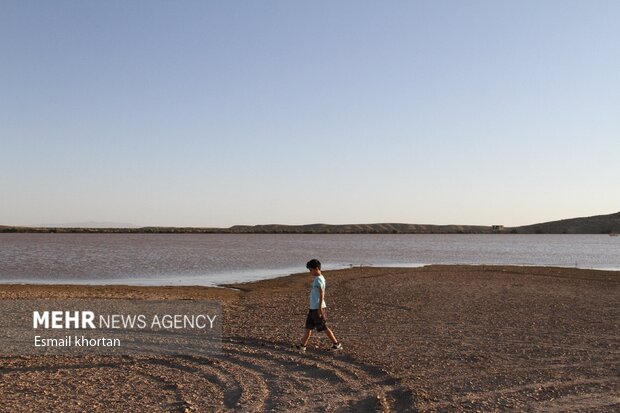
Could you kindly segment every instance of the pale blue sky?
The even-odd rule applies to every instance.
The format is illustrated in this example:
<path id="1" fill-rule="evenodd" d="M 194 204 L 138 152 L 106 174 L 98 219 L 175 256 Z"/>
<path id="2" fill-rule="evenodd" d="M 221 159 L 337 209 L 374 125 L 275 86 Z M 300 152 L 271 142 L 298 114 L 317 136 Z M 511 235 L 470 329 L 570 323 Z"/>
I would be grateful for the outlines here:
<path id="1" fill-rule="evenodd" d="M 557 219 L 620 211 L 620 1 L 614 1 L 249 1 L 4 1 L 0 3 L 0 224 L 27 225 L 90 221 L 130 222 L 137 225 L 226 226 L 237 224 L 367 223 L 386 222 L 519 225 Z"/>

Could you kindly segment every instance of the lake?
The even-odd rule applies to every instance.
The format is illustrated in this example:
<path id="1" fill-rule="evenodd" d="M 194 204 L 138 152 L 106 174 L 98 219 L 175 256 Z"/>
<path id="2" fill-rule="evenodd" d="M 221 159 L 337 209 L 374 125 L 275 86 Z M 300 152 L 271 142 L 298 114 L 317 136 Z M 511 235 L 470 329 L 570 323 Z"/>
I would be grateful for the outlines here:
<path id="1" fill-rule="evenodd" d="M 527 235 L 517 234 L 471 235 L 460 234 L 386 235 L 356 234 L 352 235 L 216 234 L 0 234 L 0 283 L 128 284 L 133 285 L 211 285 L 268 278 L 306 271 L 304 262 L 315 257 L 321 260 L 324 269 L 346 268 L 355 265 L 390 266 L 419 266 L 431 264 L 468 264 L 535 265 L 620 270 L 620 238 L 606 235 Z"/>

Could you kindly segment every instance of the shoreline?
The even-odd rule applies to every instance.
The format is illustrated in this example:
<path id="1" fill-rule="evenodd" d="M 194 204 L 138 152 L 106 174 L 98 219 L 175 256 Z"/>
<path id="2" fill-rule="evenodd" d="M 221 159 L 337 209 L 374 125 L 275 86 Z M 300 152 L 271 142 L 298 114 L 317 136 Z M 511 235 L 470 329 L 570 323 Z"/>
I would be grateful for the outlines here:
<path id="1" fill-rule="evenodd" d="M 190 283 L 198 277 L 193 276 L 177 279 L 175 283 L 171 282 L 165 283 L 169 278 L 124 278 L 116 280 L 106 279 L 100 281 L 94 280 L 45 280 L 35 279 L 0 280 L 0 286 L 53 286 L 76 287 L 174 287 L 227 288 L 232 284 L 246 284 L 304 274 L 295 272 L 274 270 L 245 270 L 241 272 L 220 273 L 204 277 L 220 278 L 228 276 L 233 279 L 227 282 L 209 283 Z M 351 270 L 363 268 L 384 269 L 410 269 L 432 267 L 436 266 L 453 267 L 506 267 L 529 268 L 552 268 L 610 272 L 620 272 L 620 267 L 588 267 L 553 265 L 527 264 L 478 264 L 456 263 L 434 263 L 430 264 L 416 263 L 407 264 L 398 263 L 394 264 L 353 264 L 338 266 L 331 266 L 323 271 L 334 271 Z M 261 275 L 244 280 L 234 280 L 242 273 L 249 273 L 254 274 L 258 271 Z"/>
<path id="2" fill-rule="evenodd" d="M 345 348 L 337 355 L 330 354 L 326 337 L 314 334 L 305 355 L 291 350 L 290 345 L 301 339 L 310 279 L 307 273 L 246 283 L 226 284 L 232 288 L 184 287 L 0 285 L 0 299 L 42 298 L 47 299 L 88 298 L 167 300 L 178 299 L 219 300 L 223 313 L 223 354 L 211 356 L 1 356 L 0 385 L 7 408 L 46 410 L 59 405 L 65 411 L 217 411 L 234 412 L 257 411 L 397 411 L 401 412 L 522 410 L 559 412 L 573 409 L 603 412 L 617 411 L 620 407 L 615 366 L 620 365 L 620 307 L 620 272 L 551 267 L 489 266 L 455 266 L 437 265 L 419 268 L 359 267 L 344 270 L 324 271 L 327 282 L 328 323 Z M 80 391 L 74 392 L 77 379 Z M 312 389 L 321 387 L 320 395 Z"/>

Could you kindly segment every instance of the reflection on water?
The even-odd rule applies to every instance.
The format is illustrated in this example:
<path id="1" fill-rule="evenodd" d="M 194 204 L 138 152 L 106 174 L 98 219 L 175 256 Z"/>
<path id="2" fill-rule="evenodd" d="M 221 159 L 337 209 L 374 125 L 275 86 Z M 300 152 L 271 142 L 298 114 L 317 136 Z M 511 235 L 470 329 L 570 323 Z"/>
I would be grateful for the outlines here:
<path id="1" fill-rule="evenodd" d="M 361 265 L 387 266 L 437 264 L 504 264 L 563 266 L 620 270 L 620 238 L 606 235 L 381 235 L 323 235 L 215 234 L 0 234 L 0 282 L 86 283 L 173 284 L 206 285 L 229 282 L 246 281 L 305 271 L 305 262 L 312 257 L 318 257 L 327 269 Z"/>

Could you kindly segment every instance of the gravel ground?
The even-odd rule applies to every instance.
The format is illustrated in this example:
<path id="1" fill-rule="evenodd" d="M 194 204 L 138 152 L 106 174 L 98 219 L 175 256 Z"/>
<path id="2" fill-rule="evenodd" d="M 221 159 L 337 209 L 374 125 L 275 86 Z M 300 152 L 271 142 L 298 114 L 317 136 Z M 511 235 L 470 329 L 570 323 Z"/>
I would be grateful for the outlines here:
<path id="1" fill-rule="evenodd" d="M 232 289 L 189 287 L 0 286 L 0 299 L 31 298 L 52 298 L 217 299 L 222 303 L 224 336 L 222 353 L 211 356 L 30 356 L 0 357 L 0 411 L 26 411 L 247 412 L 304 412 L 327 411 L 344 412 L 471 411 L 614 412 L 620 410 L 620 273 L 548 267 L 432 266 L 417 269 L 365 268 L 324 272 L 327 282 L 328 323 L 345 348 L 334 354 L 325 335 L 313 336 L 305 354 L 293 350 L 289 347 L 300 340 L 307 311 L 307 297 L 312 276 L 303 274 L 246 284 L 231 285 Z"/>

